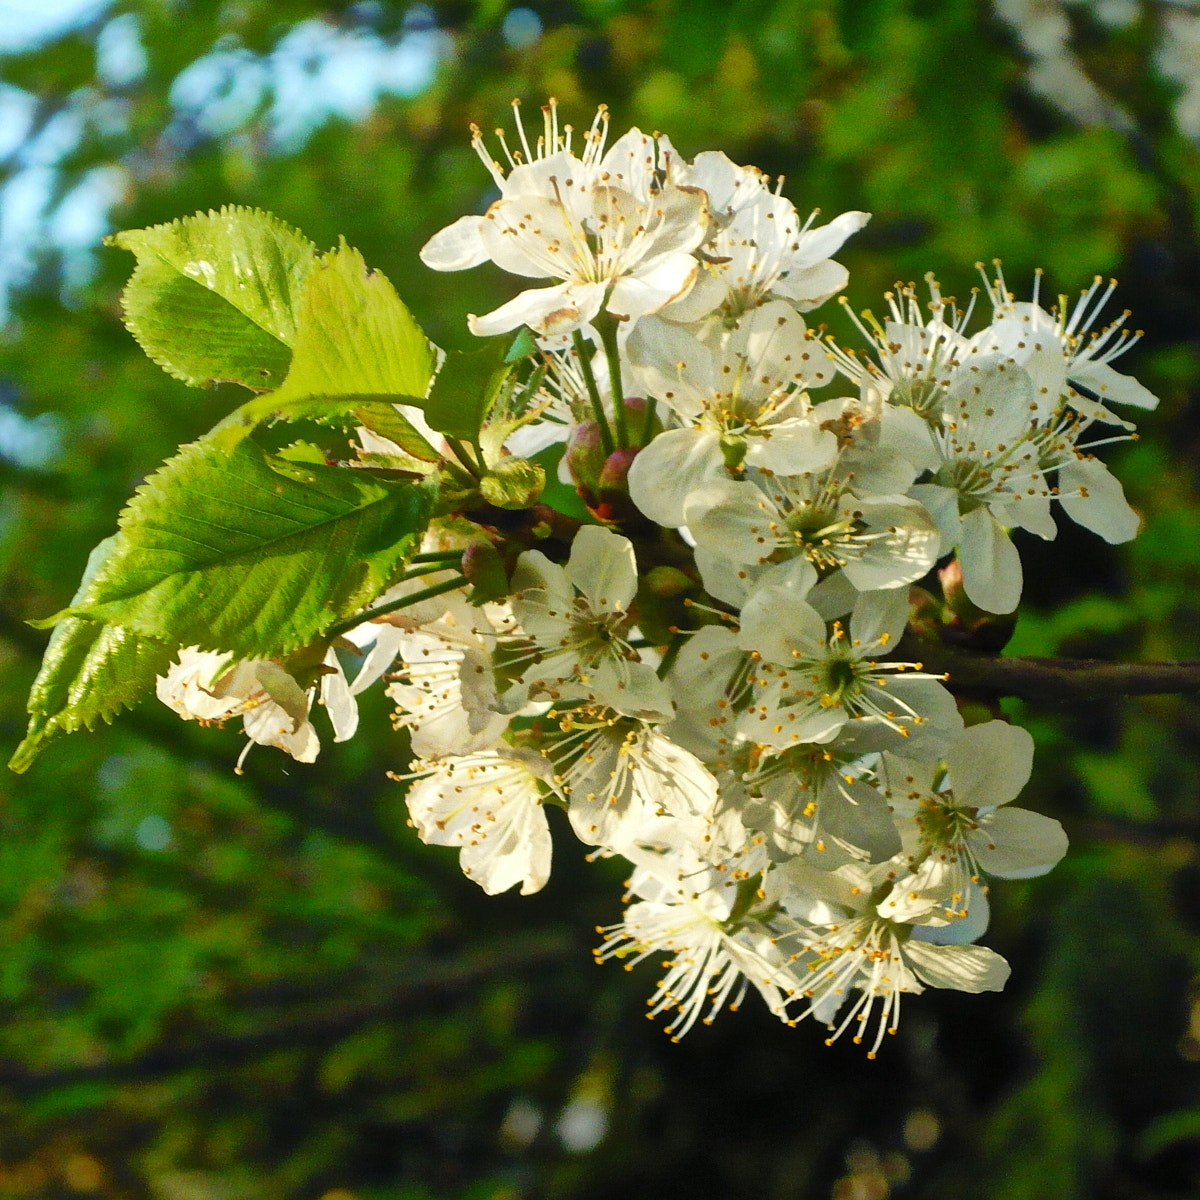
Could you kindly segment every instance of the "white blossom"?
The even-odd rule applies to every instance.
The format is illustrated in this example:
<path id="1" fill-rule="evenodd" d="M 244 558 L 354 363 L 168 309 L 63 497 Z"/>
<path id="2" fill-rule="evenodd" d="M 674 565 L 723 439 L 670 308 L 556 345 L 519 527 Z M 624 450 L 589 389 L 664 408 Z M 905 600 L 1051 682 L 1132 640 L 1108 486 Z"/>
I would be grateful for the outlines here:
<path id="1" fill-rule="evenodd" d="M 823 346 L 789 305 L 776 301 L 752 310 L 731 329 L 719 328 L 703 343 L 684 330 L 654 317 L 639 323 L 628 338 L 627 350 L 637 385 L 674 412 L 681 424 L 658 435 L 635 459 L 629 475 L 630 494 L 640 511 L 663 526 L 683 525 L 686 501 L 693 491 L 727 475 L 728 466 L 752 465 L 786 475 L 818 470 L 831 463 L 837 452 L 837 440 L 812 417 L 808 389 L 829 381 L 834 373 Z"/>
<path id="2" fill-rule="evenodd" d="M 874 1058 L 886 1035 L 897 1032 L 902 995 L 923 992 L 925 985 L 969 992 L 1002 990 L 1010 972 L 1006 960 L 986 947 L 975 945 L 940 945 L 914 938 L 910 926 L 880 916 L 875 908 L 877 891 L 888 887 L 888 863 L 867 869 L 850 863 L 832 872 L 817 871 L 797 860 L 771 875 L 771 893 L 795 922 L 778 939 L 778 945 L 791 953 L 792 971 L 808 1005 L 794 1017 L 795 1022 L 811 1016 L 829 1026 L 828 1046 L 849 1030 L 856 1045 L 871 1039 L 867 1057 Z"/>
<path id="3" fill-rule="evenodd" d="M 1033 761 L 1033 740 L 1027 731 L 998 720 L 966 728 L 946 759 L 945 770 L 936 764 L 918 763 L 885 752 L 881 772 L 889 802 L 902 828 L 905 843 L 904 868 L 888 897 L 879 904 L 880 914 L 898 920 L 943 925 L 967 918 L 985 875 L 1007 878 L 1026 878 L 1047 873 L 1067 850 L 1066 836 L 1057 820 L 1009 805 L 1029 779 Z"/>
<path id="4" fill-rule="evenodd" d="M 231 653 L 208 652 L 192 647 L 180 650 L 178 662 L 156 681 L 157 697 L 185 719 L 219 723 L 240 714 L 249 742 L 239 758 L 239 769 L 251 744 L 275 746 L 300 762 L 314 762 L 320 750 L 320 740 L 308 716 L 315 694 L 326 708 L 334 728 L 335 741 L 345 741 L 355 733 L 358 720 L 357 708 L 334 650 L 329 649 L 322 664 L 319 684 L 302 689 L 293 676 L 275 661 L 264 659 L 237 661 Z"/>
<path id="5" fill-rule="evenodd" d="M 424 759 L 434 760 L 457 754 L 468 754 L 496 746 L 509 724 L 509 716 L 498 711 L 492 658 L 498 631 L 485 610 L 460 602 L 448 607 L 442 617 L 410 631 L 397 631 L 395 654 L 403 665 L 394 675 L 386 691 L 397 704 L 396 725 L 409 728 L 413 753 Z M 497 622 L 503 629 L 511 628 L 510 613 L 500 612 Z"/>
<path id="6" fill-rule="evenodd" d="M 813 607 L 778 588 L 765 587 L 756 591 L 742 611 L 738 645 L 757 656 L 753 701 L 738 717 L 737 729 L 744 738 L 780 751 L 802 743 L 826 744 L 839 737 L 850 722 L 865 723 L 898 739 L 909 738 L 929 721 L 942 733 L 956 732 L 962 725 L 944 688 L 915 663 L 881 661 L 902 632 L 907 614 L 905 598 L 891 591 L 861 594 L 847 626 L 836 620 L 829 627 Z"/>
<path id="7" fill-rule="evenodd" d="M 679 1040 L 699 1021 L 709 1025 L 722 1006 L 739 1007 L 750 985 L 754 986 L 774 1014 L 784 1019 L 794 986 L 783 954 L 778 950 L 763 926 L 748 913 L 736 914 L 740 892 L 710 868 L 691 867 L 681 872 L 670 854 L 662 864 L 651 864 L 643 854 L 629 885 L 631 893 L 643 898 L 628 908 L 621 923 L 600 930 L 605 940 L 595 952 L 598 962 L 618 958 L 629 971 L 644 959 L 665 953 L 671 956 L 664 964 L 666 973 L 647 1002 L 649 1018 L 673 1011 L 674 1015 L 664 1027 L 673 1040 Z"/>
<path id="8" fill-rule="evenodd" d="M 522 553 L 514 577 L 513 611 L 533 647 L 525 656 L 533 659 L 520 677 L 521 694 L 585 699 L 629 715 L 669 716 L 671 709 L 668 691 L 651 666 L 641 662 L 627 640 L 633 621 L 629 610 L 637 589 L 637 568 L 631 541 L 600 526 L 585 526 L 578 531 L 565 567 L 554 563 L 538 550 Z"/>
<path id="9" fill-rule="evenodd" d="M 524 277 L 558 280 L 553 286 L 528 289 L 487 315 L 468 319 L 476 336 L 491 336 L 525 325 L 544 335 L 580 329 L 604 310 L 624 320 L 650 314 L 691 289 L 698 266 L 692 253 L 708 235 L 707 197 L 700 189 L 680 187 L 670 181 L 670 146 L 633 128 L 606 150 L 607 112 L 601 110 L 584 140 L 582 158 L 574 155 L 569 125 L 560 134 L 554 105 L 547 109 L 545 136 L 535 156 L 517 119 L 524 154 L 510 154 L 511 169 L 506 176 L 499 164 L 490 163 L 502 194 L 482 218 L 464 218 L 432 238 L 421 254 L 427 266 L 454 271 L 489 259 L 508 272 Z"/>
<path id="10" fill-rule="evenodd" d="M 406 798 L 413 825 L 426 843 L 459 847 L 462 871 L 490 894 L 502 893 L 520 882 L 522 895 L 539 891 L 550 877 L 552 843 L 542 803 L 545 792 L 552 788 L 546 763 L 537 753 L 504 748 L 461 755 L 432 763 L 415 763 L 419 775 L 410 787 Z"/>
<path id="11" fill-rule="evenodd" d="M 854 478 L 836 467 L 789 477 L 748 471 L 746 481 L 718 480 L 691 494 L 684 509 L 685 522 L 699 546 L 718 558 L 751 568 L 749 579 L 764 586 L 783 582 L 794 569 L 788 565 L 801 557 L 813 566 L 815 580 L 840 570 L 858 591 L 895 588 L 922 578 L 937 560 L 940 534 L 920 503 L 905 496 L 861 496 L 854 489 Z"/>
<path id="12" fill-rule="evenodd" d="M 751 169 L 738 167 L 723 155 L 710 153 L 698 155 L 694 164 L 681 166 L 675 174 L 680 181 L 706 190 L 717 229 L 705 247 L 699 276 L 691 292 L 662 311 L 665 319 L 681 323 L 697 322 L 710 315 L 731 323 L 752 307 L 773 300 L 784 300 L 801 312 L 811 310 L 846 286 L 847 270 L 831 258 L 848 238 L 868 223 L 869 213 L 847 212 L 825 225 L 814 226 L 815 213 L 803 224 L 791 202 L 769 188 L 766 177 Z"/>
<path id="13" fill-rule="evenodd" d="M 724 848 L 724 841 L 715 837 L 718 795 L 717 782 L 696 757 L 673 742 L 651 724 L 598 707 L 582 705 L 562 712 L 553 709 L 547 716 L 558 719 L 560 732 L 547 738 L 543 752 L 554 767 L 554 783 L 568 802 L 568 815 L 577 836 L 586 843 L 616 850 L 633 843 L 648 820 L 665 812 L 677 820 L 693 845 L 718 855 Z"/>

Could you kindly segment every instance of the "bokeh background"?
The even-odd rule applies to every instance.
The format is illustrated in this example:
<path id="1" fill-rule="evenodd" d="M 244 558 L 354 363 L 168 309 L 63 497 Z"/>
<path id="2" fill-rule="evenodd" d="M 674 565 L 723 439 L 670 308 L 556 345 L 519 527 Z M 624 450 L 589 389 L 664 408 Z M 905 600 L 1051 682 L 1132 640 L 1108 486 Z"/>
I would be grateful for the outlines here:
<path id="1" fill-rule="evenodd" d="M 377 697 L 357 738 L 307 767 L 259 749 L 235 777 L 238 733 L 188 727 L 151 700 L 112 727 L 56 742 L 24 778 L 0 773 L 0 1197 L 163 1200 L 605 1200 L 620 1198 L 1153 1200 L 1200 1195 L 1200 714 L 1194 697 L 1110 698 L 1079 706 L 1004 704 L 1039 740 L 1027 804 L 1062 819 L 1073 849 L 1052 877 L 997 887 L 988 941 L 1015 965 L 1008 991 L 995 997 L 931 993 L 906 1003 L 899 1034 L 874 1063 L 849 1043 L 825 1049 L 820 1028 L 784 1029 L 753 1000 L 675 1046 L 641 1015 L 656 972 L 592 965 L 593 926 L 618 919 L 621 872 L 562 836 L 544 893 L 488 899 L 458 872 L 454 853 L 418 845 L 387 769 L 404 769 L 408 752 Z M 513 95 L 533 110 L 551 93 L 581 126 L 604 100 L 615 125 L 665 130 L 686 155 L 711 147 L 780 174 L 800 210 L 871 209 L 875 219 L 845 252 L 855 306 L 878 305 L 882 289 L 935 270 L 948 292 L 967 296 L 977 260 L 999 256 L 1021 295 L 1040 265 L 1051 296 L 1113 273 L 1145 339 L 1123 361 L 1163 398 L 1138 440 L 1110 453 L 1146 523 L 1138 541 L 1116 550 L 1070 525 L 1053 545 L 1022 541 L 1028 584 L 1014 651 L 1127 659 L 1200 657 L 1200 4 L 1178 0 L 600 0 L 320 6 L 308 0 L 0 0 L 0 723 L 7 758 L 46 636 L 24 624 L 68 601 L 87 557 L 143 475 L 238 402 L 233 390 L 188 391 L 145 360 L 119 322 L 118 292 L 132 262 L 100 237 L 229 202 L 270 209 L 328 247 L 342 234 L 388 275 L 440 345 L 466 346 L 464 319 L 512 294 L 498 271 L 434 276 L 415 257 L 432 231 L 489 203 L 489 180 L 468 146 L 466 123 L 507 124 Z M 853 341 L 832 303 L 823 319 Z"/>

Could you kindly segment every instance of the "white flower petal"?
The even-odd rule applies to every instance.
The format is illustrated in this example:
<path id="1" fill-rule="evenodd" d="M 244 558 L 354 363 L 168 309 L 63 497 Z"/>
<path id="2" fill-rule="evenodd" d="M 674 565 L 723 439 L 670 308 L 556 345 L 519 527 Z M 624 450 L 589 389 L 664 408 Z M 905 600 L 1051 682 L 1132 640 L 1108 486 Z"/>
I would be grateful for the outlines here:
<path id="1" fill-rule="evenodd" d="M 441 271 L 456 271 L 471 268 L 488 260 L 489 253 L 482 236 L 481 228 L 485 218 L 477 215 L 469 215 L 460 218 L 452 224 L 435 234 L 420 250 L 421 261 L 430 268 Z"/>
<path id="2" fill-rule="evenodd" d="M 968 888 L 966 903 L 967 916 L 957 918 L 944 925 L 918 924 L 912 929 L 912 939 L 942 946 L 953 945 L 963 945 L 976 941 L 986 933 L 990 920 L 990 906 L 987 892 L 980 884 L 971 883 Z"/>
<path id="3" fill-rule="evenodd" d="M 750 593 L 752 585 L 751 577 L 747 569 L 723 557 L 714 554 L 698 545 L 694 551 L 696 565 L 699 571 L 704 589 L 714 598 L 737 609 L 741 608 Z"/>
<path id="4" fill-rule="evenodd" d="M 1026 729 L 1000 720 L 994 720 L 967 728 L 947 758 L 948 780 L 958 804 L 975 808 L 991 808 L 1006 804 L 1016 797 L 1028 781 L 1032 772 L 1034 748 L 1033 738 Z"/>
<path id="5" fill-rule="evenodd" d="M 482 317 L 472 315 L 468 317 L 468 326 L 473 334 L 480 337 L 489 337 L 508 332 L 525 324 L 540 335 L 547 336 L 577 329 L 591 321 L 599 312 L 603 302 L 605 289 L 603 284 L 581 284 L 569 282 L 551 287 L 525 290 L 503 305 Z"/>
<path id="6" fill-rule="evenodd" d="M 357 705 L 335 653 L 332 649 L 326 654 L 325 665 L 334 668 L 333 672 L 322 676 L 320 683 L 320 697 L 330 718 L 335 733 L 334 742 L 343 742 L 353 737 L 358 728 L 359 718 Z"/>
<path id="7" fill-rule="evenodd" d="M 996 513 L 1003 523 L 1018 526 L 1046 540 L 1055 540 L 1058 531 L 1050 510 L 1050 497 L 1048 493 L 1040 494 L 1033 495 L 1023 494 L 1005 503 L 993 506 Z"/>
<path id="8" fill-rule="evenodd" d="M 836 254 L 848 238 L 863 228 L 871 218 L 871 214 L 860 211 L 849 211 L 841 214 L 828 223 L 811 229 L 801 236 L 797 255 L 804 263 L 816 265 Z"/>
<path id="9" fill-rule="evenodd" d="M 1011 973 L 1009 965 L 1002 957 L 986 947 L 976 945 L 944 946 L 911 939 L 904 945 L 903 954 L 919 977 L 931 986 L 972 993 L 1002 990 Z"/>
<path id="10" fill-rule="evenodd" d="M 459 847 L 462 870 L 489 894 L 498 894 L 520 883 L 522 895 L 539 891 L 549 877 L 552 845 L 538 784 L 546 774 L 545 764 L 533 754 L 489 751 L 445 760 L 411 785 L 406 799 L 414 825 L 426 843 Z"/>
<path id="11" fill-rule="evenodd" d="M 539 550 L 525 551 L 519 556 L 512 580 L 514 612 L 525 631 L 540 642 L 554 644 L 569 630 L 569 617 L 575 606 L 575 592 L 564 568 L 552 562 Z"/>
<path id="12" fill-rule="evenodd" d="M 1158 398 L 1134 378 L 1121 373 L 1106 364 L 1081 360 L 1071 365 L 1070 379 L 1096 393 L 1101 400 L 1133 405 L 1140 408 L 1152 410 L 1158 406 Z"/>
<path id="13" fill-rule="evenodd" d="M 850 635 L 856 645 L 870 646 L 882 641 L 884 645 L 895 645 L 903 634 L 908 619 L 908 596 L 904 591 L 896 589 L 862 593 L 855 603 L 849 625 Z"/>
<path id="14" fill-rule="evenodd" d="M 291 716 L 277 704 L 269 702 L 259 705 L 245 714 L 243 721 L 245 733 L 252 742 L 279 748 L 299 762 L 314 762 L 318 755 L 321 744 L 312 723 L 306 720 L 296 725 Z"/>
<path id="15" fill-rule="evenodd" d="M 781 475 L 798 475 L 819 470 L 831 464 L 836 457 L 838 446 L 836 438 L 831 432 L 819 428 L 815 422 L 805 419 L 791 419 L 771 425 L 766 432 L 767 436 L 746 438 L 746 465 L 772 471 Z"/>
<path id="16" fill-rule="evenodd" d="M 768 541 L 769 524 L 780 517 L 773 503 L 753 483 L 719 479 L 691 494 L 685 507 L 684 520 L 699 545 L 733 563 L 760 563 L 774 551 L 773 537 Z"/>
<path id="17" fill-rule="evenodd" d="M 1060 823 L 1052 818 L 1025 809 L 1006 807 L 989 814 L 980 820 L 980 829 L 967 839 L 981 867 L 987 874 L 1008 879 L 1020 879 L 1041 876 L 1051 870 L 1064 855 L 1068 847 L 1068 839 Z"/>
<path id="18" fill-rule="evenodd" d="M 713 352 L 687 331 L 660 318 L 650 317 L 638 322 L 628 337 L 626 349 L 635 382 L 646 395 L 654 397 L 685 417 L 693 417 L 699 414 L 716 386 L 716 375 Z"/>
<path id="19" fill-rule="evenodd" d="M 718 434 L 697 429 L 686 428 L 668 430 L 660 434 L 636 456 L 627 477 L 631 499 L 640 511 L 651 520 L 664 527 L 677 527 L 684 524 L 686 503 L 692 492 L 726 475 Z"/>
<path id="20" fill-rule="evenodd" d="M 843 290 L 849 280 L 849 273 L 843 265 L 831 259 L 827 259 L 810 267 L 794 269 L 784 273 L 772 286 L 772 295 L 784 298 L 803 312 L 809 311 Z"/>
<path id="21" fill-rule="evenodd" d="M 723 281 L 704 264 L 700 264 L 692 287 L 683 295 L 660 310 L 659 315 L 666 321 L 685 325 L 700 320 L 717 309 L 727 298 L 729 291 Z"/>
<path id="22" fill-rule="evenodd" d="M 695 281 L 698 268 L 697 260 L 687 253 L 675 252 L 663 256 L 660 260 L 618 280 L 614 286 L 606 307 L 608 311 L 626 319 L 635 319 L 654 313 L 673 301 L 685 295 Z"/>
<path id="23" fill-rule="evenodd" d="M 987 508 L 980 507 L 967 514 L 962 521 L 962 534 L 959 550 L 964 586 L 968 598 L 981 609 L 997 614 L 1005 614 L 1015 610 L 1020 600 L 1023 578 L 1019 555 L 1005 531 Z"/>
<path id="24" fill-rule="evenodd" d="M 897 453 L 917 470 L 937 470 L 943 460 L 927 422 L 910 408 L 894 404 L 884 404 L 880 417 L 880 446 Z"/>
<path id="25" fill-rule="evenodd" d="M 1075 459 L 1059 469 L 1058 480 L 1061 506 L 1073 520 L 1113 544 L 1129 541 L 1137 534 L 1141 519 L 1125 498 L 1122 485 L 1098 458 Z"/>
<path id="26" fill-rule="evenodd" d="M 804 654 L 823 653 L 826 637 L 826 623 L 809 604 L 783 589 L 766 587 L 756 590 L 742 610 L 738 644 L 744 650 L 757 653 L 770 662 L 790 667 L 794 662 L 793 649 L 800 649 Z"/>
<path id="27" fill-rule="evenodd" d="M 632 544 L 629 540 L 601 526 L 583 526 L 575 536 L 566 568 L 566 576 L 586 597 L 593 611 L 626 612 L 637 590 L 637 566 Z"/>

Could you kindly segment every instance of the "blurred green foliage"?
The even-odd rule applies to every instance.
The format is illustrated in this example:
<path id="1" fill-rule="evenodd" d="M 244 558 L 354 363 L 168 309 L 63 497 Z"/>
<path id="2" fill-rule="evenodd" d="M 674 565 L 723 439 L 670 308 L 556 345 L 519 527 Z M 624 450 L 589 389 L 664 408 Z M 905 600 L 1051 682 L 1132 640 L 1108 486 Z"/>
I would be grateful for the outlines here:
<path id="1" fill-rule="evenodd" d="M 1200 769 L 1195 701 L 1168 697 L 1064 707 L 1004 704 L 1038 736 L 1037 769 L 1025 803 L 1064 820 L 1073 850 L 1054 876 L 998 891 L 988 941 L 1015 964 L 1004 995 L 930 994 L 907 1003 L 899 1036 L 876 1063 L 810 1029 L 786 1030 L 753 1004 L 674 1046 L 638 1017 L 653 973 L 592 966 L 590 929 L 619 915 L 620 872 L 562 837 L 550 886 L 536 897 L 488 899 L 458 873 L 453 853 L 421 847 L 406 824 L 401 786 L 385 777 L 408 761 L 381 699 L 367 704 L 361 733 L 308 768 L 259 750 L 236 777 L 237 735 L 185 726 L 152 702 L 108 729 L 56 743 L 25 777 L 1 778 L 0 1197 L 106 1196 L 115 1200 L 579 1200 L 648 1195 L 1036 1200 L 1186 1197 L 1200 1192 Z M 1164 398 L 1138 442 L 1110 454 L 1146 524 L 1139 540 L 1117 551 L 1071 526 L 1051 545 L 1023 541 L 1028 590 L 1013 652 L 1128 658 L 1200 657 L 1200 233 L 1200 155 L 1172 118 L 1175 90 L 1155 67 L 1169 5 L 1143 0 L 1124 24 L 1103 24 L 1096 4 L 1065 9 L 1074 59 L 1110 100 L 1110 119 L 1069 117 L 1030 82 L 1029 50 L 980 0 L 547 0 L 522 39 L 505 3 L 317 6 L 306 0 L 186 4 L 144 0 L 111 6 L 82 29 L 0 62 L 3 79 L 37 99 L 29 131 L 3 167 L 12 182 L 57 117 L 82 110 L 86 131 L 52 173 L 53 206 L 100 165 L 122 168 L 114 226 L 134 229 L 228 203 L 268 209 L 328 248 L 342 235 L 387 275 L 440 346 L 470 349 L 463 317 L 495 307 L 509 286 L 492 268 L 447 277 L 423 270 L 415 253 L 432 231 L 489 202 L 489 181 L 467 142 L 466 123 L 507 124 L 509 98 L 555 95 L 579 125 L 604 100 L 616 123 L 666 130 L 685 155 L 710 147 L 779 174 L 800 209 L 872 209 L 875 219 L 845 252 L 855 306 L 871 306 L 892 282 L 933 272 L 966 297 L 975 259 L 1002 255 L 1010 285 L 1023 296 L 1036 265 L 1054 294 L 1114 272 L 1146 338 L 1124 363 Z M 156 464 L 236 405 L 234 389 L 188 390 L 146 361 L 118 320 L 127 255 L 102 251 L 94 276 L 51 250 L 23 285 L 0 343 L 0 400 L 27 422 L 52 413 L 58 447 L 42 461 L 0 456 L 0 717 L 10 750 L 23 732 L 23 705 L 45 638 L 23 623 L 66 605 L 92 546 L 112 531 L 120 504 Z M 216 50 L 262 73 L 283 41 L 311 23 L 387 45 L 421 33 L 442 57 L 429 85 L 280 141 L 268 92 L 254 92 L 216 134 L 181 101 L 180 75 Z M 120 13 L 137 17 L 145 71 L 97 73 L 97 48 Z M 849 324 L 829 305 L 829 328 L 850 340 Z M 240 96 L 230 75 L 212 102 Z"/>

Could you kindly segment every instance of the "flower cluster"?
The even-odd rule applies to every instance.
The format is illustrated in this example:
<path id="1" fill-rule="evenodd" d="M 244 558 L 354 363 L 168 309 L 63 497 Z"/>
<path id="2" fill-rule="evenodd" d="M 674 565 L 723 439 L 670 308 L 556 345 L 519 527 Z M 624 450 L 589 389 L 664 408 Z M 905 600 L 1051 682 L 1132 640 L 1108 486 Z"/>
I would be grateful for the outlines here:
<path id="1" fill-rule="evenodd" d="M 912 590 L 953 554 L 969 601 L 993 615 L 1013 612 L 1023 589 L 1013 527 L 1053 539 L 1057 511 L 1114 543 L 1133 537 L 1139 520 L 1094 449 L 1133 430 L 1108 404 L 1153 407 L 1154 397 L 1110 364 L 1132 341 L 1120 319 L 1095 328 L 1112 288 L 1097 281 L 1073 307 L 1014 300 L 999 269 L 983 276 L 987 323 L 978 331 L 931 278 L 888 295 L 885 318 L 851 316 L 866 345 L 844 348 L 803 316 L 844 289 L 848 272 L 832 257 L 869 216 L 847 212 L 824 224 L 803 218 L 764 174 L 712 151 L 685 161 L 665 137 L 632 130 L 610 144 L 604 108 L 581 136 L 549 104 L 537 139 L 520 123 L 495 160 L 477 129 L 473 140 L 500 193 L 484 214 L 461 217 L 423 247 L 425 264 L 449 272 L 489 261 L 536 284 L 469 325 L 478 336 L 530 330 L 529 396 L 516 419 L 507 400 L 476 443 L 493 468 L 546 452 L 585 503 L 589 519 L 537 516 L 518 538 L 500 508 L 476 504 L 433 522 L 422 549 L 431 576 L 404 583 L 300 684 L 273 662 L 237 664 L 192 652 L 161 682 L 160 696 L 184 715 L 208 721 L 245 713 L 248 735 L 306 759 L 317 753 L 308 706 L 319 688 L 341 738 L 353 730 L 353 695 L 382 674 L 416 756 L 407 773 L 410 819 L 424 841 L 458 848 L 463 871 L 487 892 L 539 890 L 552 872 L 551 807 L 595 855 L 620 855 L 633 866 L 624 918 L 603 930 L 598 959 L 667 959 L 648 1006 L 676 1038 L 753 988 L 784 1022 L 812 1019 L 875 1050 L 897 1026 L 901 994 L 935 986 L 973 992 L 1002 988 L 1009 965 L 984 946 L 990 880 L 1042 875 L 1066 852 L 1058 822 L 1012 805 L 1033 769 L 1032 737 L 999 719 L 966 727 L 946 680 L 902 653 Z M 341 665 L 353 651 L 367 659 L 349 684 Z M 501 585 L 480 587 L 484 559 Z M 388 451 L 372 434 L 372 463 Z"/>

